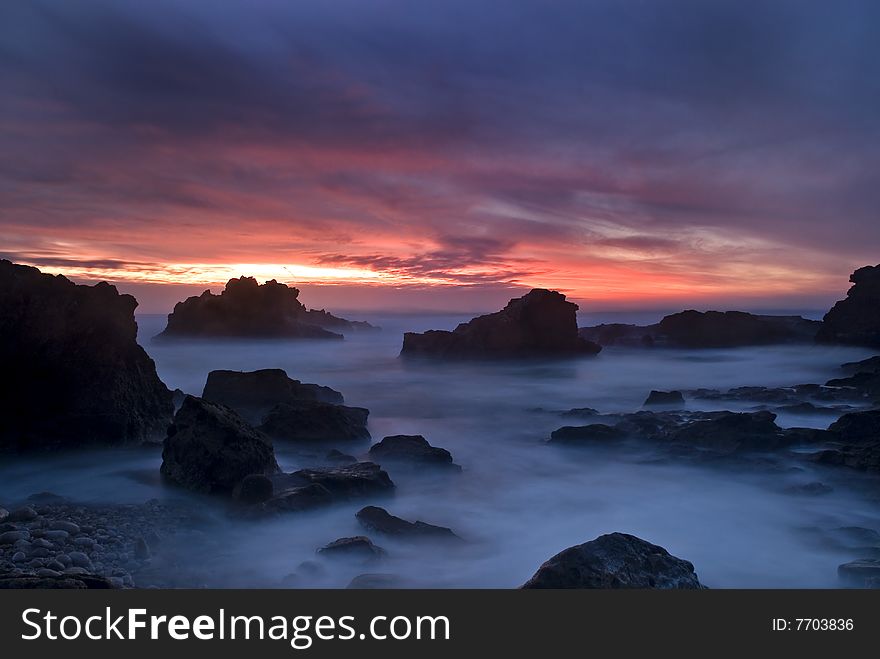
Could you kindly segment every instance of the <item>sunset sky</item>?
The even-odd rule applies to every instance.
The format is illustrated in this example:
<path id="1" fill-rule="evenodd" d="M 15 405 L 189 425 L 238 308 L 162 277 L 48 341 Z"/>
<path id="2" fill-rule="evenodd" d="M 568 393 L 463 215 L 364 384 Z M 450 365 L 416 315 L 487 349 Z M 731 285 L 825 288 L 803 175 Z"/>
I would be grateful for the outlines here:
<path id="1" fill-rule="evenodd" d="M 243 274 L 301 285 L 308 306 L 489 310 L 526 287 L 549 287 L 565 292 L 588 308 L 822 307 L 843 295 L 851 270 L 880 260 L 880 2 L 551 0 L 465 1 L 67 1 L 20 0 L 0 4 L 0 254 L 81 281 L 105 279 L 138 296 L 144 311 L 166 311 L 176 300 Z"/>

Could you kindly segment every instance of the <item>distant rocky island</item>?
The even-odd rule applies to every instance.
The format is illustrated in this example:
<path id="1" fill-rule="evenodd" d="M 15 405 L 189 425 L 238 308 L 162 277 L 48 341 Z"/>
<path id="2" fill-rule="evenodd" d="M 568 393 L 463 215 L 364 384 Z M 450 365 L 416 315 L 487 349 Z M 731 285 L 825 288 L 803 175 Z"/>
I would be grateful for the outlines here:
<path id="1" fill-rule="evenodd" d="M 502 311 L 477 317 L 459 325 L 454 331 L 432 330 L 422 333 L 405 333 L 401 356 L 437 357 L 453 359 L 464 358 L 503 358 L 583 355 L 596 355 L 602 347 L 578 335 L 576 316 L 578 305 L 567 301 L 564 294 L 543 289 L 534 289 L 522 297 L 510 300 Z"/>
<path id="2" fill-rule="evenodd" d="M 804 343 L 813 342 L 821 323 L 796 316 L 759 315 L 737 311 L 721 312 L 717 311 L 699 312 L 692 309 L 664 317 L 659 323 L 645 326 L 614 323 L 581 328 L 578 334 L 583 338 L 605 346 L 696 348 L 724 348 L 789 343 Z"/>
<path id="3" fill-rule="evenodd" d="M 365 321 L 351 321 L 335 316 L 324 310 L 307 309 L 299 300 L 299 289 L 271 280 L 260 285 L 254 277 L 242 277 L 229 280 L 219 296 L 209 290 L 178 303 L 168 317 L 167 326 L 157 337 L 162 339 L 175 338 L 282 338 L 343 339 L 343 332 L 375 328 Z"/>

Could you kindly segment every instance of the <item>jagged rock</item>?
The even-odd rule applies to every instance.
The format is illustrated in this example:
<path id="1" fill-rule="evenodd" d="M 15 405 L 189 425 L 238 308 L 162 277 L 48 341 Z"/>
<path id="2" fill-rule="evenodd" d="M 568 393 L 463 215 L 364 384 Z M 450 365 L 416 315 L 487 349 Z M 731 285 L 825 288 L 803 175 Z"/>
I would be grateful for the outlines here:
<path id="1" fill-rule="evenodd" d="M 838 301 L 824 317 L 816 338 L 819 342 L 871 346 L 880 346 L 880 265 L 859 268 L 849 277 L 853 285 L 849 290 L 845 299 Z"/>
<path id="2" fill-rule="evenodd" d="M 652 390 L 644 403 L 644 406 L 683 406 L 685 401 L 681 391 L 671 391 L 667 392 L 663 391 Z"/>
<path id="3" fill-rule="evenodd" d="M 454 464 L 452 456 L 448 450 L 431 446 L 422 435 L 395 435 L 386 437 L 370 448 L 369 454 L 372 459 L 381 464 L 385 462 L 396 463 L 420 464 L 457 469 L 461 469 L 459 465 Z"/>
<path id="4" fill-rule="evenodd" d="M 171 394 L 158 377 L 154 363 L 136 341 L 137 326 L 133 314 L 138 302 L 131 295 L 120 295 L 115 287 L 103 282 L 93 286 L 77 285 L 62 276 L 43 274 L 37 269 L 0 260 L 0 361 L 9 384 L 0 398 L 0 450 L 66 449 L 89 444 L 122 445 L 160 439 L 173 413 Z"/>
<path id="5" fill-rule="evenodd" d="M 719 312 L 715 311 L 702 312 L 689 310 L 664 317 L 658 324 L 644 326 L 616 324 L 582 328 L 578 332 L 581 337 L 604 346 L 699 348 L 722 348 L 783 343 L 812 342 L 819 326 L 818 322 L 795 316 L 758 315 L 736 311 Z"/>
<path id="6" fill-rule="evenodd" d="M 773 450 L 790 445 L 775 422 L 776 414 L 762 411 L 753 413 L 744 413 L 726 412 L 709 419 L 693 421 L 675 430 L 670 434 L 669 440 L 673 442 L 713 449 L 727 453 L 751 450 Z"/>
<path id="7" fill-rule="evenodd" d="M 864 373 L 869 373 L 876 374 L 880 373 L 880 356 L 874 356 L 864 360 L 853 362 L 848 362 L 841 365 L 841 368 L 845 371 L 851 374 Z"/>
<path id="8" fill-rule="evenodd" d="M 371 436 L 366 426 L 369 409 L 309 401 L 301 402 L 279 404 L 266 414 L 259 429 L 275 439 L 302 442 L 369 440 Z"/>
<path id="9" fill-rule="evenodd" d="M 421 521 L 410 522 L 390 514 L 385 509 L 374 506 L 366 506 L 356 513 L 356 518 L 366 529 L 387 535 L 410 539 L 428 539 L 461 540 L 451 529 L 426 523 Z"/>
<path id="10" fill-rule="evenodd" d="M 306 384 L 289 377 L 283 369 L 262 369 L 257 371 L 245 372 L 222 370 L 213 370 L 208 375 L 202 396 L 206 400 L 225 405 L 232 408 L 252 423 L 259 423 L 267 412 L 280 403 L 292 404 L 304 401 L 338 404 L 345 403 L 342 394 L 329 387 L 312 384 Z"/>
<path id="11" fill-rule="evenodd" d="M 581 355 L 596 354 L 601 350 L 600 346 L 578 337 L 576 321 L 577 305 L 566 301 L 565 296 L 557 292 L 535 288 L 522 298 L 512 299 L 502 311 L 477 317 L 466 323 L 462 323 L 453 331 L 432 330 L 424 333 L 405 333 L 401 355 L 446 358 L 504 358 Z"/>
<path id="12" fill-rule="evenodd" d="M 880 395 L 880 373 L 860 372 L 845 378 L 837 378 L 830 380 L 826 384 L 827 387 L 836 388 L 841 388 L 850 391 L 851 398 L 862 398 L 877 399 Z"/>
<path id="13" fill-rule="evenodd" d="M 271 440 L 248 424 L 230 408 L 188 395 L 177 413 L 165 439 L 162 455 L 161 474 L 169 481 L 195 491 L 231 495 L 234 489 L 246 476 L 257 473 L 271 475 L 279 471 Z"/>
<path id="14" fill-rule="evenodd" d="M 548 560 L 522 588 L 531 589 L 609 589 L 632 588 L 672 589 L 703 589 L 691 563 L 671 555 L 663 548 L 628 534 L 610 533 L 599 537 L 592 541 L 566 549 Z"/>
<path id="15" fill-rule="evenodd" d="M 615 442 L 625 437 L 626 433 L 616 427 L 605 424 L 598 423 L 582 426 L 565 426 L 551 432 L 550 443 L 565 445 L 581 445 L 597 443 Z"/>
<path id="16" fill-rule="evenodd" d="M 375 544 L 367 536 L 342 537 L 317 550 L 318 555 L 330 558 L 356 558 L 371 561 L 384 557 L 386 554 L 385 550 Z"/>
<path id="17" fill-rule="evenodd" d="M 277 474 L 272 477 L 274 494 L 270 499 L 251 508 L 247 513 L 254 516 L 283 512 L 306 510 L 350 499 L 391 494 L 395 487 L 388 474 L 377 465 L 368 461 L 354 464 L 322 469 L 304 469 L 288 474 Z"/>
<path id="18" fill-rule="evenodd" d="M 824 464 L 843 466 L 871 472 L 880 472 L 880 410 L 847 413 L 829 426 L 828 436 L 833 447 L 819 452 L 813 456 L 814 461 Z"/>
<path id="19" fill-rule="evenodd" d="M 307 310 L 298 299 L 299 289 L 271 280 L 261 285 L 252 276 L 229 280 L 221 295 L 213 295 L 210 289 L 176 304 L 165 329 L 159 336 L 163 338 L 184 337 L 267 338 L 312 338 L 341 339 L 342 335 L 325 329 L 329 327 L 341 330 L 365 329 L 371 327 L 368 323 L 347 321 L 323 311 Z"/>

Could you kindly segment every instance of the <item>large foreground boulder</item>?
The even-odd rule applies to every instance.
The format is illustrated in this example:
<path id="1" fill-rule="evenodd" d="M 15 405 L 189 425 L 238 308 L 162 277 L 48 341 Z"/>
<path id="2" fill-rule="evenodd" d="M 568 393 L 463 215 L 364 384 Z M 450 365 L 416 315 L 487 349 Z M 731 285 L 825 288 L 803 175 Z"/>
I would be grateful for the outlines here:
<path id="1" fill-rule="evenodd" d="M 0 260 L 0 362 L 7 385 L 0 399 L 0 450 L 33 450 L 75 447 L 90 444 L 120 445 L 160 439 L 173 414 L 171 394 L 158 377 L 154 363 L 136 341 L 137 327 L 133 314 L 138 302 L 131 295 L 120 295 L 115 287 L 103 282 L 93 286 L 76 285 L 64 277 L 44 274 L 37 269 Z"/>
<path id="2" fill-rule="evenodd" d="M 308 310 L 298 299 L 299 289 L 271 280 L 261 285 L 252 276 L 229 280 L 221 295 L 213 295 L 210 289 L 176 304 L 168 319 L 166 328 L 159 336 L 163 338 L 186 337 L 209 338 L 310 338 L 341 339 L 342 335 L 326 328 L 343 331 L 370 327 L 368 323 L 348 321 L 323 311 Z"/>
<path id="3" fill-rule="evenodd" d="M 267 436 L 252 427 L 230 408 L 191 396 L 187 396 L 167 432 L 162 453 L 163 460 L 160 471 L 165 479 L 188 489 L 204 493 L 231 495 L 238 485 L 250 474 L 274 475 L 279 471 L 271 441 Z"/>
<path id="4" fill-rule="evenodd" d="M 824 317 L 816 338 L 820 342 L 880 347 L 880 265 L 859 268 L 849 277 L 853 285 L 849 290 L 845 299 L 838 301 Z"/>
<path id="5" fill-rule="evenodd" d="M 521 298 L 512 299 L 502 311 L 477 317 L 466 323 L 462 323 L 453 331 L 432 330 L 424 333 L 405 333 L 401 355 L 447 358 L 505 358 L 582 355 L 595 354 L 602 350 L 599 346 L 578 336 L 576 317 L 577 305 L 566 301 L 565 295 L 544 289 L 534 289 Z"/>
<path id="6" fill-rule="evenodd" d="M 522 588 L 529 589 L 618 589 L 627 588 L 650 589 L 703 589 L 694 571 L 694 566 L 689 562 L 671 555 L 663 548 L 631 535 L 620 533 L 611 533 L 599 537 L 592 541 L 566 549 L 548 560 Z"/>
<path id="7" fill-rule="evenodd" d="M 581 328 L 578 335 L 603 346 L 656 347 L 685 348 L 722 348 L 785 343 L 811 343 L 820 324 L 816 321 L 808 320 L 798 316 L 783 316 L 759 315 L 736 311 L 721 312 L 717 311 L 699 312 L 692 309 L 664 317 L 659 323 L 647 326 L 612 324 Z"/>

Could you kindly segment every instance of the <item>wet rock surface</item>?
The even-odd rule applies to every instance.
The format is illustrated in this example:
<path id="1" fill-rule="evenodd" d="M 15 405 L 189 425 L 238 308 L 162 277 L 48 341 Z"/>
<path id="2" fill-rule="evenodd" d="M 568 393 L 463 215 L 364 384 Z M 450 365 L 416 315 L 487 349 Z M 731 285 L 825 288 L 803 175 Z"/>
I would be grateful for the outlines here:
<path id="1" fill-rule="evenodd" d="M 634 588 L 669 589 L 698 589 L 702 587 L 691 563 L 671 555 L 663 548 L 631 535 L 620 533 L 610 533 L 589 542 L 569 548 L 552 557 L 541 566 L 532 578 L 521 587 L 527 589 L 611 589 Z"/>
<path id="2" fill-rule="evenodd" d="M 422 435 L 393 435 L 384 438 L 370 448 L 369 453 L 370 458 L 379 463 L 393 463 L 439 467 L 454 470 L 461 470 L 460 466 L 453 463 L 453 459 L 451 453 L 445 449 L 432 446 Z"/>
<path id="3" fill-rule="evenodd" d="M 461 540 L 450 528 L 438 526 L 420 521 L 411 522 L 390 514 L 387 510 L 374 506 L 368 506 L 363 508 L 356 513 L 357 520 L 367 529 L 379 533 L 405 539 Z"/>

